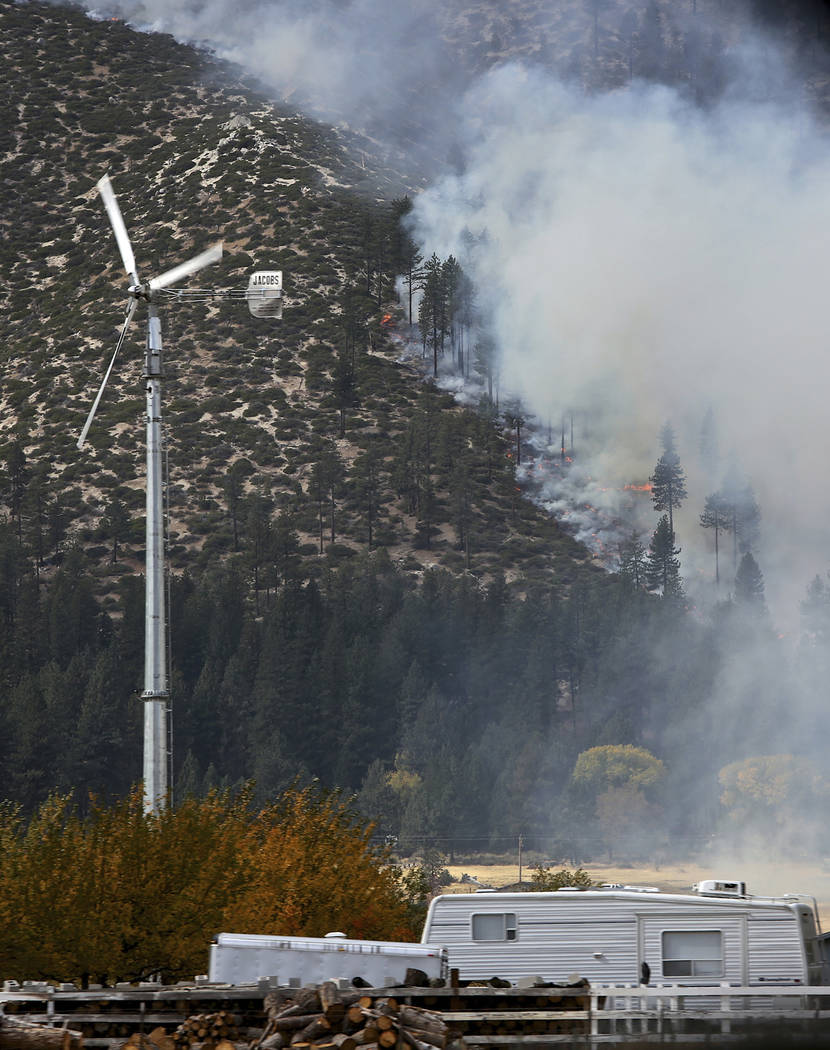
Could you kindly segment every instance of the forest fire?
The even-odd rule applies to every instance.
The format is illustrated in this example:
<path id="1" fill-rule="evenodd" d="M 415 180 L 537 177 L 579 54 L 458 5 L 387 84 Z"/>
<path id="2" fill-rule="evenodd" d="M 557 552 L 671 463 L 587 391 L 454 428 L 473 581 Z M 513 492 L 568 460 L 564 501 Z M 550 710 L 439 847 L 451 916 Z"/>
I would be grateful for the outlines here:
<path id="1" fill-rule="evenodd" d="M 623 485 L 623 491 L 651 492 L 653 487 L 649 482 L 642 485 L 629 484 Z"/>
<path id="2" fill-rule="evenodd" d="M 380 322 L 380 327 L 394 327 L 394 324 L 391 313 L 385 313 Z"/>

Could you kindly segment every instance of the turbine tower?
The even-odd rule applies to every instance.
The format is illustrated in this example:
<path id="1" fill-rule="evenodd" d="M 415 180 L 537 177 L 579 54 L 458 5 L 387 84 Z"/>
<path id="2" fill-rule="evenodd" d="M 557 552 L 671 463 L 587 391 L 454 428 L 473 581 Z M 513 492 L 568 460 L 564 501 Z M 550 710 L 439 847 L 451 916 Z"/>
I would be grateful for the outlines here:
<path id="1" fill-rule="evenodd" d="M 169 695 L 165 597 L 165 556 L 162 409 L 162 336 L 158 305 L 162 301 L 246 300 L 253 316 L 281 318 L 282 275 L 280 271 L 261 271 L 251 275 L 248 289 L 186 289 L 169 292 L 165 290 L 222 258 L 222 242 L 217 242 L 202 253 L 143 284 L 139 279 L 129 236 L 109 178 L 106 174 L 97 184 L 111 223 L 128 281 L 128 297 L 123 325 L 113 354 L 76 446 L 82 449 L 138 303 L 147 303 L 147 340 L 144 373 L 146 404 L 146 553 L 145 576 L 145 633 L 143 782 L 145 813 L 158 813 L 166 804 L 170 793 Z"/>

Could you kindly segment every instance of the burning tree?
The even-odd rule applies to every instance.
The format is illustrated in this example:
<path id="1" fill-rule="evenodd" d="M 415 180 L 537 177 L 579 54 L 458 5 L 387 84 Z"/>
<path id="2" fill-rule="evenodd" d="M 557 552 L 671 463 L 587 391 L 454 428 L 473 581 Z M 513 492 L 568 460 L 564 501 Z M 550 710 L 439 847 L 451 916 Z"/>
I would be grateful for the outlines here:
<path id="1" fill-rule="evenodd" d="M 680 576 L 680 563 L 677 557 L 681 549 L 674 547 L 674 536 L 668 516 L 664 514 L 660 519 L 649 546 L 646 568 L 646 579 L 649 590 L 660 590 L 663 598 L 681 598 L 683 594 Z"/>
<path id="2" fill-rule="evenodd" d="M 672 539 L 674 535 L 673 524 L 673 509 L 680 507 L 687 494 L 685 486 L 685 474 L 681 466 L 675 445 L 674 430 L 667 421 L 661 432 L 660 437 L 663 452 L 650 479 L 652 490 L 653 505 L 657 511 L 668 511 L 668 523 Z"/>

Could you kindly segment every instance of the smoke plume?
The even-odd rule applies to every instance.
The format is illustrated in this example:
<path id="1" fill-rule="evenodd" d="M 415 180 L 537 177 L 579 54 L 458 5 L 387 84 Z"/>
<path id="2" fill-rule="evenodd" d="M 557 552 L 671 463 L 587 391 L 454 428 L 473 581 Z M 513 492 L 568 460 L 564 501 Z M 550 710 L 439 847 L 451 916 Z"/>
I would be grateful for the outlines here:
<path id="1" fill-rule="evenodd" d="M 417 199 L 415 218 L 419 239 L 440 255 L 454 254 L 471 271 L 500 348 L 502 384 L 543 422 L 574 410 L 591 428 L 577 427 L 580 467 L 613 491 L 647 479 L 660 452 L 656 437 L 665 419 L 672 420 L 690 487 L 686 510 L 675 519 L 679 542 L 688 552 L 685 571 L 715 568 L 694 555 L 706 542 L 696 522 L 706 494 L 719 488 L 731 458 L 738 460 L 755 489 L 763 514 L 764 543 L 760 555 L 773 605 L 788 617 L 811 575 L 827 566 L 823 527 L 830 507 L 821 469 L 830 428 L 825 405 L 828 364 L 824 316 L 828 246 L 819 234 L 830 218 L 830 144 L 806 109 L 742 99 L 736 89 L 712 108 L 700 109 L 672 89 L 641 83 L 608 94 L 588 95 L 538 71 L 509 64 L 485 76 L 467 95 L 470 142 L 466 172 L 444 178 Z M 718 421 L 721 460 L 708 473 L 699 456 L 700 430 L 708 407 Z"/>

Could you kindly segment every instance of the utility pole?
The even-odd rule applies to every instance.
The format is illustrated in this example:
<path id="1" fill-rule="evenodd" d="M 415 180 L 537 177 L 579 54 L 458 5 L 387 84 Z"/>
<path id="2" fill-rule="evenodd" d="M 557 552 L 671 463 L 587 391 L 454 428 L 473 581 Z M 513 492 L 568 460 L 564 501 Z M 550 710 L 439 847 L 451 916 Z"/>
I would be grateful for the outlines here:
<path id="1" fill-rule="evenodd" d="M 522 860 L 523 840 L 523 836 L 520 834 L 518 838 L 518 854 L 519 876 L 518 881 L 520 885 L 522 882 Z"/>

